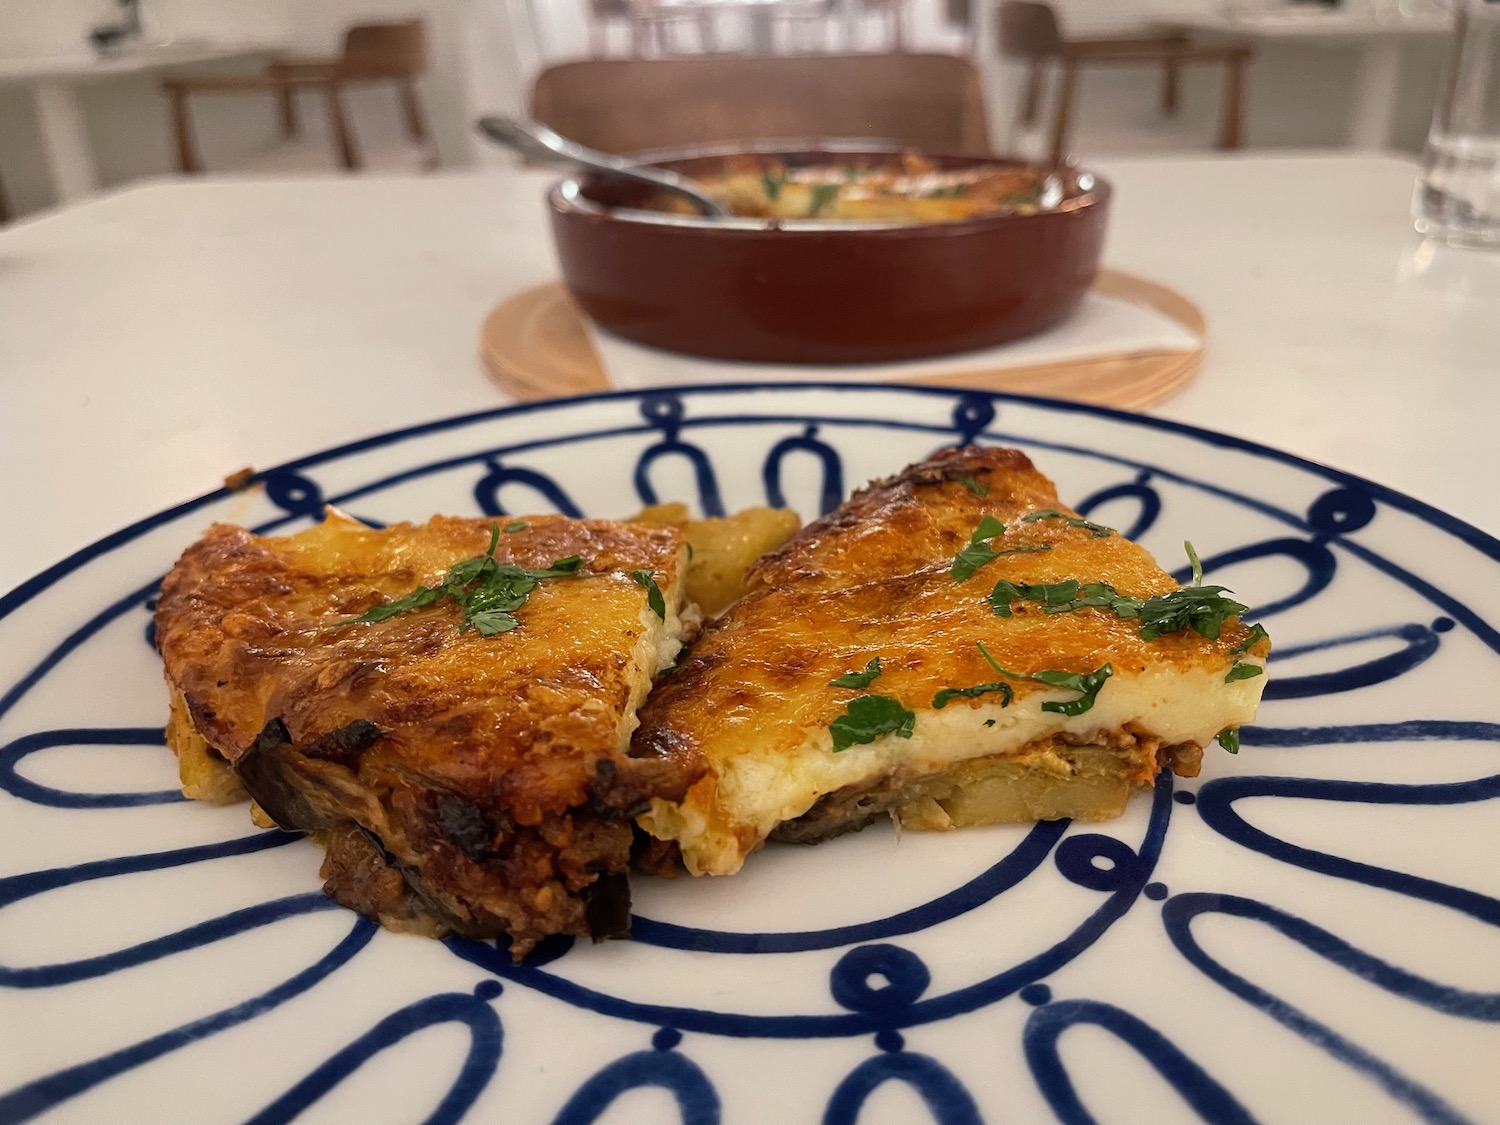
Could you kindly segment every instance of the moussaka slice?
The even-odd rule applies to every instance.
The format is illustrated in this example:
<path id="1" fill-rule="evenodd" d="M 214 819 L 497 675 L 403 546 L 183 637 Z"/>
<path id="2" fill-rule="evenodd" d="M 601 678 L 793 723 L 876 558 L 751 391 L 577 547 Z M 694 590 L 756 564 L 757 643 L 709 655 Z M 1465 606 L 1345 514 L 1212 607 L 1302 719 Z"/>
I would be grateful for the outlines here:
<path id="1" fill-rule="evenodd" d="M 1195 776 L 1204 746 L 1218 737 L 1229 748 L 1258 705 L 1269 643 L 1262 630 L 1239 621 L 1245 608 L 1216 586 L 1179 587 L 1142 548 L 1060 504 L 1054 486 L 1019 451 L 971 447 L 942 453 L 865 489 L 756 564 L 747 594 L 704 630 L 674 673 L 658 686 L 642 713 L 632 753 L 704 774 L 680 801 L 658 797 L 640 822 L 655 838 L 675 842 L 692 873 L 730 874 L 768 838 L 815 842 L 889 815 L 904 827 L 930 829 L 1060 818 L 1107 819 L 1121 814 L 1132 791 L 1150 786 L 1163 768 Z"/>
<path id="2" fill-rule="evenodd" d="M 500 521 L 448 518 L 375 530 L 332 511 L 321 525 L 283 539 L 217 524 L 185 553 L 163 582 L 155 628 L 175 706 L 167 737 L 179 756 L 190 796 L 233 797 L 234 778 L 281 827 L 311 831 L 327 849 L 322 873 L 331 896 L 394 929 L 485 937 L 508 935 L 516 957 L 550 934 L 614 936 L 629 923 L 626 876 L 635 818 L 653 799 L 678 800 L 703 767 L 681 761 L 633 759 L 626 754 L 640 703 L 680 648 L 684 541 L 675 528 L 544 516 Z"/>

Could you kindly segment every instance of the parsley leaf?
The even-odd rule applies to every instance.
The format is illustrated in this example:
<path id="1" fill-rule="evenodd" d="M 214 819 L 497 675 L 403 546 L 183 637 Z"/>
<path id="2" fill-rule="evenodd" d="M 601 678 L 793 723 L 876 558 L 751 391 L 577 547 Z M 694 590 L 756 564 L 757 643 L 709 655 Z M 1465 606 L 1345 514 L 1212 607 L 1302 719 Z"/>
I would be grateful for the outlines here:
<path id="1" fill-rule="evenodd" d="M 430 605 L 442 598 L 450 598 L 464 609 L 460 633 L 473 629 L 485 636 L 492 636 L 515 629 L 519 623 L 512 613 L 523 605 L 538 582 L 544 579 L 576 575 L 582 566 L 581 556 L 572 556 L 555 561 L 549 568 L 534 569 L 499 563 L 494 557 L 501 532 L 498 523 L 491 525 L 489 544 L 484 554 L 457 563 L 450 567 L 441 586 L 434 588 L 421 586 L 404 597 L 372 607 L 360 616 L 336 624 L 374 623 Z"/>
<path id="2" fill-rule="evenodd" d="M 1080 692 L 1079 698 L 1065 701 L 1044 701 L 1041 706 L 1041 710 L 1075 717 L 1091 709 L 1100 690 L 1112 674 L 1112 667 L 1108 662 L 1091 673 L 1074 673 L 1057 670 L 1044 670 L 1030 675 L 1007 670 L 999 665 L 981 642 L 975 642 L 978 649 L 987 662 L 999 673 L 1012 679 L 1029 680 L 1051 686 Z"/>
<path id="3" fill-rule="evenodd" d="M 970 539 L 970 543 L 955 555 L 950 572 L 957 582 L 965 582 L 980 568 L 999 555 L 986 541 L 1004 533 L 1005 525 L 992 515 L 985 514 L 980 520 Z"/>
<path id="4" fill-rule="evenodd" d="M 837 197 L 840 189 L 838 183 L 823 183 L 812 186 L 808 217 L 816 217 L 830 205 Z"/>
<path id="5" fill-rule="evenodd" d="M 1227 590 L 1221 586 L 1193 586 L 1180 589 L 1169 594 L 1156 596 L 1142 603 L 1139 613 L 1141 624 L 1140 637 L 1147 641 L 1191 628 L 1206 639 L 1217 639 L 1226 620 L 1247 611 L 1248 607 L 1226 596 Z"/>
<path id="6" fill-rule="evenodd" d="M 399 614 L 424 607 L 445 595 L 445 590 L 441 588 L 436 589 L 420 586 L 410 594 L 402 598 L 373 607 L 349 623 L 360 622 L 372 623 L 381 621 Z"/>
<path id="7" fill-rule="evenodd" d="M 527 528 L 528 524 L 526 522 L 517 520 L 509 523 L 505 526 L 504 531 L 507 535 L 518 532 Z"/>
<path id="8" fill-rule="evenodd" d="M 989 491 L 987 487 L 979 483 L 973 476 L 967 475 L 961 475 L 956 478 L 963 486 L 975 495 L 981 498 L 985 498 L 989 495 Z"/>
<path id="9" fill-rule="evenodd" d="M 1041 671 L 1030 676 L 1032 680 L 1048 685 L 1080 692 L 1079 699 L 1065 701 L 1047 701 L 1042 703 L 1041 710 L 1062 714 L 1070 717 L 1079 715 L 1091 709 L 1106 680 L 1112 675 L 1112 666 L 1108 662 L 1092 673 L 1074 673 L 1052 670 Z"/>
<path id="10" fill-rule="evenodd" d="M 1237 754 L 1240 746 L 1239 728 L 1226 728 L 1218 733 L 1216 740 L 1221 747 L 1231 754 Z"/>
<path id="11" fill-rule="evenodd" d="M 1080 518 L 1067 516 L 1057 510 L 1051 509 L 1045 509 L 1032 512 L 1022 518 L 1021 522 L 1030 523 L 1045 519 L 1059 519 L 1065 521 L 1069 526 L 1086 529 L 1096 538 L 1108 537 L 1113 531 L 1109 527 Z"/>
<path id="12" fill-rule="evenodd" d="M 664 597 L 655 580 L 651 571 L 642 569 L 632 571 L 631 575 L 634 581 L 647 591 L 648 606 L 663 622 L 666 617 L 666 610 Z"/>
<path id="13" fill-rule="evenodd" d="M 850 700 L 846 705 L 844 714 L 835 719 L 829 726 L 834 752 L 839 752 L 853 745 L 871 743 L 881 736 L 892 733 L 901 738 L 909 739 L 913 733 L 916 716 L 893 698 L 879 695 L 863 695 Z"/>
<path id="14" fill-rule="evenodd" d="M 995 616 L 1010 617 L 1013 613 L 1012 603 L 1019 600 L 1041 602 L 1046 613 L 1057 613 L 1092 607 L 1107 609 L 1121 619 L 1139 619 L 1141 626 L 1140 637 L 1147 641 L 1191 628 L 1207 639 L 1217 639 L 1227 618 L 1246 612 L 1248 607 L 1226 596 L 1226 587 L 1195 585 L 1143 600 L 1119 593 L 1107 583 L 1080 583 L 1074 578 L 1055 583 L 1029 584 L 1000 580 L 988 596 Z"/>
<path id="15" fill-rule="evenodd" d="M 882 672 L 880 658 L 877 656 L 868 662 L 863 672 L 852 672 L 841 675 L 830 682 L 829 686 L 859 690 L 865 690 Z"/>
<path id="16" fill-rule="evenodd" d="M 976 698 L 989 693 L 999 692 L 1003 695 L 999 705 L 1006 708 L 1012 701 L 1015 693 L 1008 683 L 996 682 L 976 685 L 966 688 L 948 688 L 940 690 L 933 698 L 932 705 L 935 709 L 942 709 L 955 698 Z M 985 725 L 993 725 L 992 719 Z"/>
<path id="17" fill-rule="evenodd" d="M 510 631 L 519 625 L 519 621 L 507 611 L 492 609 L 468 614 L 461 629 L 474 628 L 483 636 L 491 636 Z"/>
<path id="18" fill-rule="evenodd" d="M 1224 682 L 1229 683 L 1252 678 L 1263 674 L 1264 670 L 1261 666 L 1246 662 L 1236 662 L 1226 675 Z"/>
<path id="19" fill-rule="evenodd" d="M 1242 642 L 1231 649 L 1231 655 L 1237 655 L 1247 651 L 1262 639 L 1268 639 L 1268 635 L 1263 626 L 1257 623 L 1251 626 L 1250 633 Z"/>
<path id="20" fill-rule="evenodd" d="M 778 199 L 785 179 L 784 173 L 767 171 L 761 175 L 761 182 L 768 200 L 775 203 Z"/>

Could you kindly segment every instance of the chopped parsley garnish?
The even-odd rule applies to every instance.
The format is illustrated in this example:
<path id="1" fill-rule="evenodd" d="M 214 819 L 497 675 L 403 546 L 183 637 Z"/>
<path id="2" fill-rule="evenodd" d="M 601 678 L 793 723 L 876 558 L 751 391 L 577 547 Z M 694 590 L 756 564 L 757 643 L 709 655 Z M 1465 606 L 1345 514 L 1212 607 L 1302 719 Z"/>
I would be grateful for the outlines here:
<path id="1" fill-rule="evenodd" d="M 998 556 L 998 552 L 989 545 L 988 540 L 1004 533 L 1005 525 L 992 515 L 984 515 L 971 535 L 969 544 L 956 554 L 951 567 L 951 574 L 956 581 L 963 582 L 970 578 L 978 569 Z"/>
<path id="2" fill-rule="evenodd" d="M 1113 530 L 1105 526 L 1082 518 L 1066 516 L 1062 512 L 1052 509 L 1045 509 L 1032 512 L 1023 517 L 1021 522 L 1026 523 L 1036 522 L 1045 519 L 1057 519 L 1062 520 L 1070 526 L 1088 530 L 1094 538 L 1108 537 Z"/>
<path id="3" fill-rule="evenodd" d="M 782 187 L 785 182 L 785 175 L 780 172 L 767 171 L 762 173 L 761 180 L 763 188 L 768 199 L 773 202 L 778 200 Z"/>
<path id="4" fill-rule="evenodd" d="M 1251 626 L 1250 633 L 1242 642 L 1231 649 L 1231 655 L 1237 655 L 1247 651 L 1262 639 L 1268 639 L 1268 635 L 1263 626 L 1257 623 Z"/>
<path id="5" fill-rule="evenodd" d="M 996 720 L 992 718 L 985 720 L 983 725 L 986 727 L 992 727 L 996 724 Z"/>
<path id="6" fill-rule="evenodd" d="M 1079 583 L 1076 579 L 1034 585 L 1000 580 L 989 597 L 995 615 L 1003 617 L 1012 616 L 1012 603 L 1018 600 L 1041 602 L 1045 613 L 1062 613 L 1090 607 L 1106 609 L 1122 619 L 1140 619 L 1140 637 L 1147 641 L 1191 628 L 1207 639 L 1217 639 L 1226 620 L 1247 611 L 1248 607 L 1226 596 L 1226 587 L 1195 585 L 1144 600 L 1120 594 L 1107 583 Z"/>
<path id="7" fill-rule="evenodd" d="M 835 183 L 823 183 L 812 186 L 808 213 L 808 217 L 816 217 L 835 200 L 839 192 L 839 185 Z"/>
<path id="8" fill-rule="evenodd" d="M 664 597 L 655 580 L 651 571 L 642 569 L 632 571 L 631 576 L 633 580 L 647 591 L 648 607 L 662 620 L 666 619 L 666 610 Z"/>
<path id="9" fill-rule="evenodd" d="M 1237 754 L 1240 746 L 1239 728 L 1226 728 L 1218 733 L 1216 740 L 1221 747 L 1231 754 Z"/>
<path id="10" fill-rule="evenodd" d="M 504 528 L 505 533 L 510 534 L 518 532 L 527 528 L 528 524 L 526 522 L 517 520 L 509 523 Z"/>
<path id="11" fill-rule="evenodd" d="M 1139 600 L 1120 595 L 1106 583 L 1080 584 L 1075 578 L 1058 582 L 1034 584 L 1018 583 L 1002 580 L 996 584 L 989 597 L 995 616 L 1007 617 L 1012 616 L 1012 602 L 1018 600 L 1035 601 L 1043 604 L 1045 613 L 1058 613 L 1089 607 L 1108 608 L 1122 618 L 1137 617 L 1141 604 Z"/>
<path id="12" fill-rule="evenodd" d="M 1048 686 L 1077 691 L 1081 694 L 1077 699 L 1061 701 L 1044 701 L 1041 710 L 1075 717 L 1091 709 L 1100 690 L 1112 674 L 1112 666 L 1107 663 L 1090 673 L 1075 673 L 1057 670 L 1045 670 L 1030 674 L 1014 672 L 1001 667 L 980 641 L 975 644 L 984 658 L 998 673 L 1012 679 L 1034 681 Z"/>
<path id="13" fill-rule="evenodd" d="M 1246 662 L 1236 662 L 1226 675 L 1224 682 L 1229 683 L 1252 678 L 1263 674 L 1264 670 L 1261 666 Z"/>
<path id="14" fill-rule="evenodd" d="M 1209 585 L 1186 587 L 1165 595 L 1159 595 L 1144 602 L 1140 608 L 1141 638 L 1148 641 L 1191 628 L 1206 639 L 1217 640 L 1226 619 L 1247 612 L 1248 607 L 1226 596 L 1226 587 Z"/>
<path id="15" fill-rule="evenodd" d="M 430 605 L 445 597 L 454 601 L 465 610 L 459 632 L 474 629 L 484 636 L 492 636 L 515 629 L 519 623 L 513 615 L 527 600 L 531 592 L 541 580 L 576 575 L 583 565 L 579 555 L 557 560 L 549 568 L 535 569 L 497 562 L 494 556 L 501 532 L 498 523 L 491 525 L 490 543 L 484 554 L 455 564 L 449 569 L 442 584 L 434 588 L 420 586 L 407 596 L 373 607 L 360 616 L 337 624 L 373 623 Z"/>
<path id="16" fill-rule="evenodd" d="M 948 688 L 940 690 L 933 698 L 932 705 L 935 709 L 942 709 L 955 698 L 976 698 L 989 693 L 998 692 L 1002 695 L 999 706 L 1006 707 L 1012 702 L 1014 694 L 1009 684 L 1002 682 L 994 682 L 966 688 Z M 985 725 L 993 725 L 992 719 Z"/>
<path id="17" fill-rule="evenodd" d="M 831 681 L 829 686 L 859 690 L 865 690 L 882 672 L 880 658 L 877 656 L 869 661 L 862 672 L 852 672 L 844 674 Z"/>
<path id="18" fill-rule="evenodd" d="M 845 707 L 845 713 L 829 724 L 833 752 L 839 752 L 857 744 L 867 744 L 886 734 L 894 734 L 898 737 L 908 739 L 912 737 L 916 716 L 893 698 L 879 695 L 863 695 L 850 700 Z"/>
<path id="19" fill-rule="evenodd" d="M 973 476 L 967 475 L 961 475 L 956 478 L 963 486 L 975 495 L 981 498 L 986 498 L 989 493 L 988 488 L 977 481 Z"/>

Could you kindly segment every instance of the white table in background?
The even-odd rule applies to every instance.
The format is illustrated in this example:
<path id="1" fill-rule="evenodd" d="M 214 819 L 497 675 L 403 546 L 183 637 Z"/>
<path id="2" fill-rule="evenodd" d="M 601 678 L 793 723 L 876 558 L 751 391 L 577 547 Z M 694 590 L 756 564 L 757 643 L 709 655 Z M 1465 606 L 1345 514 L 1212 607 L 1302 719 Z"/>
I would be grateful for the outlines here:
<path id="1" fill-rule="evenodd" d="M 506 295 L 557 277 L 541 196 L 550 173 L 518 171 L 481 175 L 274 181 L 215 179 L 148 183 L 0 230 L 0 513 L 12 534 L 0 536 L 0 592 L 121 526 L 219 486 L 225 475 L 248 465 L 266 467 L 361 436 L 503 404 L 476 355 L 480 319 Z M 1106 261 L 1173 286 L 1200 304 L 1209 319 L 1207 359 L 1197 380 L 1151 413 L 1238 434 L 1381 481 L 1500 535 L 1500 451 L 1491 432 L 1500 411 L 1500 254 L 1448 250 L 1417 240 L 1407 215 L 1415 165 L 1389 156 L 1286 156 L 1102 162 L 1116 189 Z"/>
<path id="2" fill-rule="evenodd" d="M 1399 94 L 1400 71 L 1404 45 L 1416 40 L 1430 40 L 1451 35 L 1454 17 L 1439 12 L 1406 16 L 1379 10 L 1303 7 L 1260 10 L 1212 12 L 1196 15 L 1174 16 L 1161 22 L 1177 29 L 1231 35 L 1267 43 L 1292 43 L 1343 48 L 1358 52 L 1354 95 L 1346 132 L 1346 145 L 1357 150 L 1379 150 L 1390 146 Z"/>
<path id="3" fill-rule="evenodd" d="M 22 84 L 30 86 L 48 168 L 59 201 L 71 202 L 91 194 L 99 188 L 93 154 L 77 94 L 78 84 L 162 71 L 184 65 L 212 63 L 278 53 L 282 45 L 268 42 L 225 44 L 186 41 L 174 43 L 132 45 L 103 55 L 82 51 L 66 55 L 0 56 L 0 84 Z"/>

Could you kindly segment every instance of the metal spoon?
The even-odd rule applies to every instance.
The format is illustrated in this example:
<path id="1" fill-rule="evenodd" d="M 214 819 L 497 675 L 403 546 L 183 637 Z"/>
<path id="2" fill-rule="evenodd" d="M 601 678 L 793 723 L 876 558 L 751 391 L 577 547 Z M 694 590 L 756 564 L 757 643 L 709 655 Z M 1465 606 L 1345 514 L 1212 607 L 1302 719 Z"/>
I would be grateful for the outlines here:
<path id="1" fill-rule="evenodd" d="M 635 163 L 625 158 L 600 152 L 569 140 L 544 125 L 528 120 L 488 115 L 478 120 L 478 128 L 484 135 L 529 159 L 552 164 L 562 163 L 584 168 L 602 176 L 642 183 L 686 198 L 706 216 L 712 218 L 726 218 L 729 213 L 725 207 L 702 190 L 693 180 L 674 172 Z"/>

